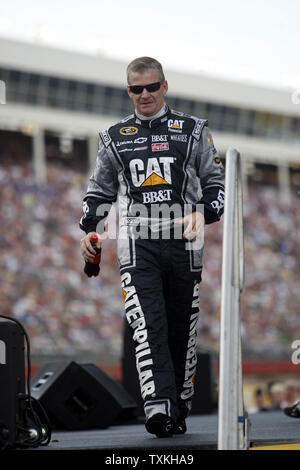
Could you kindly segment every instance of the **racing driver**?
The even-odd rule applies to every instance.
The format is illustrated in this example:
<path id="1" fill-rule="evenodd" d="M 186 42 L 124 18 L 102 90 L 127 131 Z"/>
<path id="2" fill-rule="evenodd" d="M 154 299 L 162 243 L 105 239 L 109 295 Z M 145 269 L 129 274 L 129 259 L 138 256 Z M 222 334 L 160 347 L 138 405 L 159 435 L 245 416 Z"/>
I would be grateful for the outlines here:
<path id="1" fill-rule="evenodd" d="M 155 58 L 141 57 L 132 61 L 127 68 L 127 90 L 134 106 L 134 113 L 100 133 L 98 156 L 83 202 L 83 215 L 80 221 L 80 227 L 86 234 L 80 241 L 82 256 L 86 262 L 92 263 L 96 253 L 90 240 L 92 235 L 98 235 L 97 248 L 101 247 L 105 221 L 112 204 L 117 201 L 119 218 L 118 256 L 125 307 L 125 313 L 135 346 L 136 364 L 144 407 L 146 431 L 160 437 L 186 433 L 186 418 L 191 408 L 197 359 L 196 344 L 196 327 L 199 310 L 199 286 L 202 270 L 204 225 L 219 221 L 224 208 L 224 172 L 221 161 L 217 154 L 207 120 L 198 118 L 169 108 L 165 99 L 168 87 L 161 64 Z"/>

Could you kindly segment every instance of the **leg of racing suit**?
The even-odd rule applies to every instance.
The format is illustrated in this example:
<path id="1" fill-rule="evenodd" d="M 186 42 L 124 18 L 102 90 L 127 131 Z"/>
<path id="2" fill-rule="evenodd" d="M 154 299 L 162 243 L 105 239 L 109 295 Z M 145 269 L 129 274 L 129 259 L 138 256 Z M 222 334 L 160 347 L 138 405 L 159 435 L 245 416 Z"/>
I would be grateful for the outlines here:
<path id="1" fill-rule="evenodd" d="M 197 361 L 196 345 L 197 336 L 196 329 L 199 313 L 199 284 L 201 280 L 201 273 L 189 273 L 184 263 L 181 267 L 176 260 L 171 271 L 165 278 L 165 294 L 169 332 L 169 345 L 175 371 L 176 386 L 177 392 L 177 401 L 179 418 L 185 419 L 191 408 L 194 391 L 194 379 Z"/>
<path id="2" fill-rule="evenodd" d="M 135 266 L 128 268 L 121 267 L 121 274 L 123 293 L 125 301 L 126 318 L 130 326 L 135 345 L 136 363 L 139 376 L 142 397 L 144 401 L 146 419 L 157 413 L 167 414 L 177 421 L 178 416 L 186 417 L 193 393 L 193 380 L 196 364 L 196 337 L 195 328 L 199 310 L 198 297 L 198 282 L 201 273 L 190 273 L 190 253 L 184 249 L 185 240 L 152 240 L 136 239 L 135 244 Z"/>

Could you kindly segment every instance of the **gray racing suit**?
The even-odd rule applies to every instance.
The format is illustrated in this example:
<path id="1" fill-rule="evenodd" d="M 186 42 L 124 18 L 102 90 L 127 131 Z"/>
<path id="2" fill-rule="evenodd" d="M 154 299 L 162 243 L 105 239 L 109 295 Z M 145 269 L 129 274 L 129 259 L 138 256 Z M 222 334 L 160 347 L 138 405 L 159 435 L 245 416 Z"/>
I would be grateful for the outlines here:
<path id="1" fill-rule="evenodd" d="M 175 224 L 176 220 L 196 210 L 203 213 L 206 225 L 220 220 L 224 205 L 224 168 L 214 146 L 207 120 L 198 118 L 166 108 L 164 114 L 158 118 L 144 121 L 133 114 L 108 129 L 100 133 L 98 157 L 83 203 L 84 214 L 80 222 L 81 229 L 88 233 L 92 231 L 103 232 L 105 220 L 112 204 L 118 200 L 119 222 L 118 256 L 125 307 L 125 315 L 130 326 L 135 347 L 137 369 L 147 418 L 158 412 L 162 412 L 175 418 L 187 416 L 193 394 L 193 383 L 197 359 L 196 350 L 196 326 L 199 310 L 199 284 L 201 280 L 203 253 L 203 243 L 198 240 L 190 242 L 182 238 L 182 226 Z"/>

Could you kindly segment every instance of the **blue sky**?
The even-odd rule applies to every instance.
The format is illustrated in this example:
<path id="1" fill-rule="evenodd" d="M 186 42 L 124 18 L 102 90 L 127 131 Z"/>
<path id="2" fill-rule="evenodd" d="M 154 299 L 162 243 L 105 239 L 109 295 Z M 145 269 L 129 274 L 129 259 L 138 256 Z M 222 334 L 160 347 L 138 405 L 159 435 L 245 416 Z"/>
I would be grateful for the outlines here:
<path id="1" fill-rule="evenodd" d="M 151 55 L 161 61 L 165 67 L 228 78 L 259 83 L 274 87 L 300 88 L 300 62 L 299 58 L 300 32 L 299 24 L 300 12 L 300 0 L 242 0 L 167 0 L 109 0 L 11 0 L 2 4 L 0 15 L 0 36 L 27 40 L 69 49 L 84 51 L 90 54 L 100 54 L 128 61 L 140 55 Z"/>

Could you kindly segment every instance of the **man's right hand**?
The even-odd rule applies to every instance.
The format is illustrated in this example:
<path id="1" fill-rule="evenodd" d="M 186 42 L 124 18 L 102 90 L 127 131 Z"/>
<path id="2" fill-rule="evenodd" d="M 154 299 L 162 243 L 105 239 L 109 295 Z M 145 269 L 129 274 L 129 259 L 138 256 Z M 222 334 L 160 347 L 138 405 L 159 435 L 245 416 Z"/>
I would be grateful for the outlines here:
<path id="1" fill-rule="evenodd" d="M 83 257 L 85 262 L 89 262 L 92 263 L 96 254 L 96 252 L 91 243 L 90 239 L 92 235 L 96 235 L 97 237 L 97 242 L 96 244 L 97 248 L 101 248 L 101 244 L 99 235 L 95 232 L 90 232 L 81 239 L 80 242 L 81 253 Z"/>

